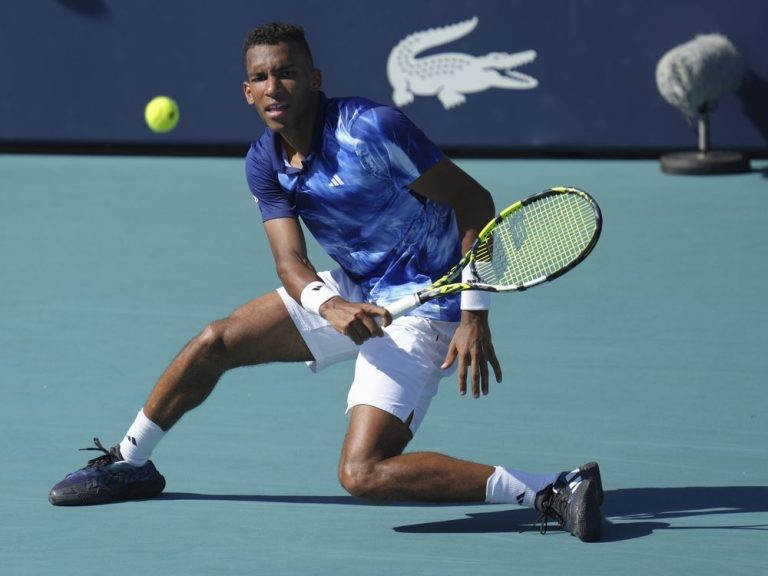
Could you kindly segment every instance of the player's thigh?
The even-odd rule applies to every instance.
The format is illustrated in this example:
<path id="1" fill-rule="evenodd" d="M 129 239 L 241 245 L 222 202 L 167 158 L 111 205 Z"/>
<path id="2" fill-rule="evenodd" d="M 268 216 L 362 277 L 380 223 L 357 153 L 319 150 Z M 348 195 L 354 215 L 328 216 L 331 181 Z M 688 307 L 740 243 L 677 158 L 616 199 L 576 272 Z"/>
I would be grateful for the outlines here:
<path id="1" fill-rule="evenodd" d="M 348 429 L 342 449 L 340 464 L 340 469 L 342 473 L 352 467 L 371 464 L 402 454 L 412 437 L 408 422 L 404 422 L 389 412 L 370 405 L 361 404 L 350 408 Z"/>
<path id="2" fill-rule="evenodd" d="M 237 365 L 248 365 L 279 361 L 311 361 L 313 357 L 277 292 L 270 292 L 240 307 L 224 320 L 224 343 L 232 361 Z"/>
<path id="3" fill-rule="evenodd" d="M 398 455 L 403 451 L 421 424 L 438 389 L 439 381 L 451 372 L 443 369 L 442 365 L 456 324 L 429 320 L 416 317 L 402 317 L 386 329 L 383 337 L 367 341 L 362 347 L 356 363 L 355 378 L 348 395 L 349 426 L 342 453 L 342 472 L 347 464 L 368 464 Z"/>

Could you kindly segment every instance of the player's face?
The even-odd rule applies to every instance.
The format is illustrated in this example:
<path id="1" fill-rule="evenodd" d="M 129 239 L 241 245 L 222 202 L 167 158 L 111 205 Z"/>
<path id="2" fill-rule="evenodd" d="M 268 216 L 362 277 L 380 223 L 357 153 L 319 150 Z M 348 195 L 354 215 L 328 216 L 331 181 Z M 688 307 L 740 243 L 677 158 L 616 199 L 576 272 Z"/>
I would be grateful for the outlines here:
<path id="1" fill-rule="evenodd" d="M 276 45 L 259 45 L 251 47 L 246 54 L 246 65 L 247 79 L 242 86 L 248 103 L 254 106 L 268 127 L 277 133 L 283 133 L 286 137 L 293 132 L 311 130 L 313 106 L 321 84 L 320 72 L 312 67 L 309 57 L 300 49 L 291 43 L 280 43 Z"/>

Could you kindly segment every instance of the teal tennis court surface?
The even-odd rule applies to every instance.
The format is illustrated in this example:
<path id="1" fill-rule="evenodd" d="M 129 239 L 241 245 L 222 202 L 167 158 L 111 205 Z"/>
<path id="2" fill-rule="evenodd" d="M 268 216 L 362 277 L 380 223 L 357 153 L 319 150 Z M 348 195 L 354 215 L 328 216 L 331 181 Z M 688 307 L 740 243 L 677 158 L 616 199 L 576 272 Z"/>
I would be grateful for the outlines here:
<path id="1" fill-rule="evenodd" d="M 435 450 L 470 459 L 544 472 L 600 460 L 605 486 L 605 541 L 590 546 L 554 528 L 544 537 L 534 528 L 535 511 L 503 505 L 371 505 L 347 496 L 336 480 L 336 463 L 346 423 L 344 409 L 351 364 L 313 376 L 303 365 L 273 365 L 228 373 L 206 405 L 182 419 L 152 457 L 168 482 L 165 495 L 157 500 L 87 508 L 59 509 L 46 502 L 47 489 L 94 454 L 76 451 L 97 436 L 109 447 L 121 438 L 158 376 L 182 345 L 207 323 L 277 284 L 258 211 L 246 188 L 241 159 L 0 156 L 0 359 L 2 435 L 0 566 L 8 575 L 377 575 L 640 574 L 755 575 L 768 566 L 768 305 L 767 162 L 753 161 L 753 173 L 733 176 L 690 177 L 662 175 L 656 161 L 462 161 L 458 162 L 492 191 L 498 208 L 552 185 L 574 185 L 590 191 L 601 204 L 606 224 L 599 245 L 584 264 L 555 283 L 524 293 L 494 297 L 493 327 L 505 381 L 479 402 L 456 395 L 454 379 L 447 379 L 411 449 Z M 311 246 L 318 267 L 330 264 Z"/>

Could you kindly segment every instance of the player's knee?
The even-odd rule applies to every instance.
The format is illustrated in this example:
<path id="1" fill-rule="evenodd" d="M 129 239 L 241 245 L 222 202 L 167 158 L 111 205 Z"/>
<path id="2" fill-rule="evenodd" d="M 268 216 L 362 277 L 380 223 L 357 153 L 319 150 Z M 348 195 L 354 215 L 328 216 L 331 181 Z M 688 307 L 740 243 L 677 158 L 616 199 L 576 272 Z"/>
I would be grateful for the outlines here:
<path id="1" fill-rule="evenodd" d="M 382 499 L 380 486 L 382 480 L 377 473 L 375 465 L 369 464 L 361 464 L 341 463 L 339 470 L 339 480 L 343 488 L 351 495 L 360 498 L 371 500 L 378 500 Z"/>
<path id="2" fill-rule="evenodd" d="M 218 320 L 211 323 L 199 334 L 195 340 L 195 351 L 198 359 L 204 363 L 218 368 L 224 370 L 228 369 L 231 362 L 229 349 L 227 345 L 227 320 Z"/>

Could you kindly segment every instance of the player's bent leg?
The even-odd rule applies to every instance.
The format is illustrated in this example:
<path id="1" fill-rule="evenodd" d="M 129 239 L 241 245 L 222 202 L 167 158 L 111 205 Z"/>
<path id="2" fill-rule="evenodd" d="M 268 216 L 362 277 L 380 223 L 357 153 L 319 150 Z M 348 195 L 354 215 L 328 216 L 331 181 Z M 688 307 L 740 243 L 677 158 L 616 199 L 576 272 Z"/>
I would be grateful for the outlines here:
<path id="1" fill-rule="evenodd" d="M 383 410 L 367 405 L 357 405 L 351 409 L 350 422 L 339 465 L 339 478 L 342 485 L 351 495 L 372 500 L 426 501 L 443 502 L 484 501 L 486 481 L 493 471 L 493 467 L 457 459 L 439 453 L 427 452 L 402 453 L 411 438 L 411 433 L 407 423 Z"/>
<path id="2" fill-rule="evenodd" d="M 407 423 L 384 411 L 367 405 L 358 405 L 351 409 L 349 423 L 342 450 L 338 472 L 341 485 L 353 496 L 370 499 L 385 499 L 381 485 L 385 483 L 377 468 L 379 463 L 385 460 L 402 454 L 412 435 Z"/>
<path id="3" fill-rule="evenodd" d="M 599 540 L 602 533 L 602 516 L 600 511 L 603 495 L 599 466 L 593 461 L 572 471 L 549 475 L 534 474 L 461 460 L 433 452 L 402 453 L 411 437 L 407 423 L 381 409 L 359 404 L 353 408 L 339 466 L 339 481 L 351 495 L 372 500 L 479 502 L 503 502 L 527 505 L 540 511 L 541 533 L 547 533 L 547 520 L 554 520 L 566 531 L 586 542 Z"/>
<path id="4" fill-rule="evenodd" d="M 339 474 L 342 485 L 354 495 L 375 500 L 456 501 L 480 501 L 484 499 L 486 481 L 493 471 L 493 467 L 461 460 L 433 452 L 402 453 L 426 414 L 432 399 L 437 392 L 440 379 L 447 374 L 442 365 L 456 324 L 406 316 L 398 319 L 388 327 L 384 338 L 368 340 L 360 349 L 356 364 L 355 377 L 348 395 L 349 426 L 340 461 Z"/>

